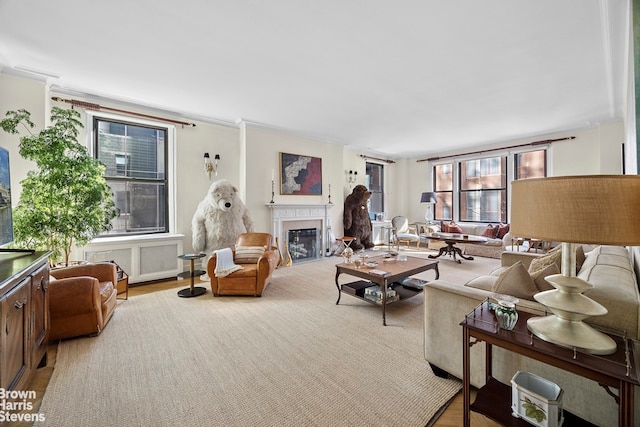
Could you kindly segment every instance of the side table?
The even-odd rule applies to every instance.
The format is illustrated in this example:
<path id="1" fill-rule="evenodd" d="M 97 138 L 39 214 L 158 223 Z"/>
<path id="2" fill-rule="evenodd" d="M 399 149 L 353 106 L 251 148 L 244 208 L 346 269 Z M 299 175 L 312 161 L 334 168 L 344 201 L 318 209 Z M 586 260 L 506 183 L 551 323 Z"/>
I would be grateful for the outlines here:
<path id="1" fill-rule="evenodd" d="M 123 299 L 118 297 L 124 293 L 125 295 L 124 300 L 128 300 L 128 293 L 129 289 L 128 274 L 113 260 L 107 261 L 116 265 L 117 283 L 116 282 L 117 295 L 118 299 Z"/>
<path id="2" fill-rule="evenodd" d="M 619 395 L 611 399 L 618 404 L 618 426 L 632 426 L 634 422 L 634 386 L 640 385 L 636 363 L 636 344 L 633 340 L 609 334 L 618 343 L 615 354 L 604 356 L 591 355 L 564 348 L 540 339 L 529 332 L 526 325 L 528 318 L 535 315 L 519 310 L 519 319 L 514 329 L 510 331 L 499 328 L 493 312 L 489 307 L 489 302 L 485 301 L 468 314 L 461 323 L 463 330 L 463 419 L 465 427 L 470 426 L 470 410 L 483 414 L 503 425 L 530 425 L 525 421 L 512 417 L 510 407 L 511 387 L 498 381 L 492 377 L 492 346 L 498 346 L 505 349 L 540 361 L 594 381 L 611 393 L 609 388 L 618 389 Z M 479 390 L 474 403 L 470 403 L 470 347 L 480 341 L 486 342 L 486 385 Z M 565 426 L 577 425 L 583 426 L 587 423 L 565 410 Z M 477 340 L 471 342 L 472 337 Z"/>
<path id="3" fill-rule="evenodd" d="M 187 254 L 179 255 L 178 258 L 190 261 L 190 270 L 178 274 L 178 278 L 190 278 L 190 287 L 178 291 L 178 296 L 187 298 L 192 297 L 199 296 L 207 292 L 204 287 L 195 287 L 194 285 L 195 277 L 206 273 L 202 270 L 195 270 L 195 261 L 202 258 L 207 255 L 203 253 L 197 253 L 195 254 Z"/>

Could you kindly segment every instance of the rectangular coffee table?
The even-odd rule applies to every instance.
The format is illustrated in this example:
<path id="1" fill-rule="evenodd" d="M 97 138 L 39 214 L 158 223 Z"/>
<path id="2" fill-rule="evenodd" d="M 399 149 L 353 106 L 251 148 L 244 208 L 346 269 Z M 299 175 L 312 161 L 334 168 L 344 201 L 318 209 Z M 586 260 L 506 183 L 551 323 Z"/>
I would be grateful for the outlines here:
<path id="1" fill-rule="evenodd" d="M 374 304 L 377 303 L 365 297 L 366 288 L 376 285 L 380 287 L 382 298 L 381 302 L 383 323 L 386 327 L 386 316 L 387 294 L 386 289 L 390 286 L 395 290 L 400 300 L 412 297 L 422 292 L 422 290 L 396 283 L 413 275 L 429 270 L 435 270 L 435 279 L 439 279 L 438 261 L 424 259 L 408 256 L 406 261 L 383 262 L 384 256 L 368 258 L 368 262 L 374 261 L 378 263 L 373 269 L 362 265 L 359 269 L 352 263 L 341 263 L 336 265 L 335 283 L 339 292 L 336 304 L 339 304 L 342 292 Z M 340 285 L 338 279 L 342 273 L 365 279 L 363 280 Z"/>

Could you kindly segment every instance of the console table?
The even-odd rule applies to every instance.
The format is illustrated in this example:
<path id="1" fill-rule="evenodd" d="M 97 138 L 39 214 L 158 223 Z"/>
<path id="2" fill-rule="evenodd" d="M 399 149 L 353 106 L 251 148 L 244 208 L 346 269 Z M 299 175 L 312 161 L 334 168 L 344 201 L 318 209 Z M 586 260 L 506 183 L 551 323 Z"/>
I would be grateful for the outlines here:
<path id="1" fill-rule="evenodd" d="M 525 421 L 511 416 L 511 387 L 492 378 L 492 346 L 495 345 L 540 361 L 594 381 L 606 388 L 614 388 L 620 390 L 616 400 L 619 406 L 619 426 L 632 426 L 634 422 L 634 385 L 640 385 L 636 364 L 638 342 L 615 335 L 608 334 L 617 342 L 617 350 L 613 355 L 599 356 L 582 353 L 541 340 L 529 332 L 526 325 L 527 319 L 535 315 L 519 310 L 519 319 L 514 329 L 510 331 L 498 328 L 496 319 L 493 312 L 489 307 L 489 302 L 485 301 L 468 314 L 462 322 L 463 332 L 463 418 L 465 427 L 470 426 L 470 409 L 485 415 L 504 425 L 530 425 Z M 480 341 L 486 342 L 486 384 L 479 390 L 474 403 L 470 404 L 470 347 Z M 565 410 L 565 425 L 585 425 L 584 421 L 578 420 L 573 423 L 576 418 Z M 471 342 L 472 336 L 477 341 Z"/>

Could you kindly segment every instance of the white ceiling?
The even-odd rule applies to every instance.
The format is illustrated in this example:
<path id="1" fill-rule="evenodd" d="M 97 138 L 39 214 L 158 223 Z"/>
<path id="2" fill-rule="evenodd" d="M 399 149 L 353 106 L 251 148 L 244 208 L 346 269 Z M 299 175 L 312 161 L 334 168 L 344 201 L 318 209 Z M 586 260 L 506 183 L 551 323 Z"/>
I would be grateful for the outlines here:
<path id="1" fill-rule="evenodd" d="M 177 112 L 188 116 L 233 122 L 240 119 L 282 128 L 391 158 L 418 156 L 543 135 L 561 130 L 587 128 L 593 124 L 622 118 L 627 80 L 628 24 L 629 0 L 317 0 L 233 0 L 112 0 L 99 2 L 82 0 L 0 0 L 0 65 L 5 73 L 24 68 L 60 77 L 48 78 L 52 84 L 73 90 Z"/>

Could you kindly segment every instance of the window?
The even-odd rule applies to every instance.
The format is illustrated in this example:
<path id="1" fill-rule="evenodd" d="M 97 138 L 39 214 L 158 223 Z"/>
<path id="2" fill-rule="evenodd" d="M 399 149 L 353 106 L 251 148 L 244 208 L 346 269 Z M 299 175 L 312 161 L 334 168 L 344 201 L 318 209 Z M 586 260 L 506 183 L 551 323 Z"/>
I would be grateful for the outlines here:
<path id="1" fill-rule="evenodd" d="M 436 193 L 435 218 L 439 220 L 453 220 L 463 222 L 508 223 L 508 182 L 517 179 L 537 178 L 547 176 L 547 148 L 528 151 L 523 151 L 512 154 L 507 149 L 499 151 L 492 157 L 474 158 L 462 157 L 458 158 L 452 157 L 449 162 L 433 164 L 432 173 L 433 188 Z"/>
<path id="2" fill-rule="evenodd" d="M 434 187 L 437 201 L 435 205 L 435 220 L 452 220 L 453 204 L 453 178 L 452 171 L 454 166 L 450 163 L 434 166 Z"/>
<path id="3" fill-rule="evenodd" d="M 514 155 L 515 169 L 515 179 L 540 178 L 546 176 L 546 150 L 537 150 L 528 152 L 518 153 Z"/>
<path id="4" fill-rule="evenodd" d="M 106 166 L 105 177 L 114 195 L 114 200 L 121 214 L 112 221 L 112 229 L 107 235 L 121 235 L 168 232 L 168 188 L 167 175 L 168 129 L 102 118 L 94 117 L 93 127 L 95 147 L 94 151 L 96 158 Z"/>
<path id="5" fill-rule="evenodd" d="M 506 156 L 469 160 L 460 162 L 460 210 L 459 215 L 460 221 L 493 222 L 507 222 L 506 203 L 507 199 L 506 195 L 507 175 Z"/>
<path id="6" fill-rule="evenodd" d="M 366 186 L 371 193 L 371 197 L 368 203 L 369 204 L 368 208 L 371 218 L 375 219 L 377 214 L 382 214 L 384 211 L 384 182 L 383 165 L 374 163 L 366 162 Z"/>

